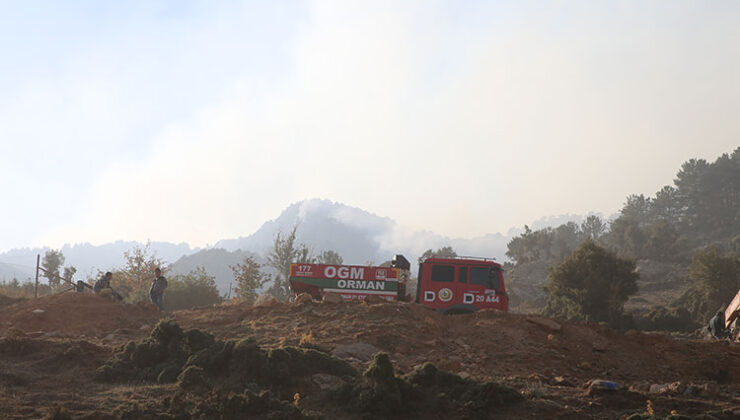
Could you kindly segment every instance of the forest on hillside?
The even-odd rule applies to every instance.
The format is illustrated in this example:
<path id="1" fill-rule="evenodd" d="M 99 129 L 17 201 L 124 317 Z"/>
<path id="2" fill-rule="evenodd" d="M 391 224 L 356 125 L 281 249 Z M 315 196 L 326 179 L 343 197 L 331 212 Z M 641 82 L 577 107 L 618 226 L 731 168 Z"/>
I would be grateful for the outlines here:
<path id="1" fill-rule="evenodd" d="M 594 215 L 588 216 L 581 225 L 571 222 L 556 227 L 532 230 L 525 225 L 525 232 L 511 240 L 508 245 L 507 256 L 514 262 L 508 267 L 515 273 L 525 271 L 525 267 L 537 266 L 548 269 L 548 286 L 552 289 L 553 273 L 587 241 L 604 248 L 619 258 L 672 268 L 683 267 L 688 274 L 683 280 L 685 291 L 681 296 L 651 310 L 637 322 L 646 328 L 683 330 L 699 326 L 705 319 L 730 301 L 740 286 L 740 165 L 740 146 L 730 154 L 723 154 L 712 163 L 702 159 L 691 159 L 683 163 L 677 173 L 672 185 L 666 185 L 652 196 L 632 194 L 627 197 L 618 217 L 609 221 Z"/>

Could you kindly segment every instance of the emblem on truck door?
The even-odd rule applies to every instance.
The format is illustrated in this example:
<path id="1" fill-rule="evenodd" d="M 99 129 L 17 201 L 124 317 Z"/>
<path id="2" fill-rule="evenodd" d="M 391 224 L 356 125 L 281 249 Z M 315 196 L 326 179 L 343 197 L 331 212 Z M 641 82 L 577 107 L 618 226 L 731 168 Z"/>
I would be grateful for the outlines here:
<path id="1" fill-rule="evenodd" d="M 453 292 L 448 288 L 444 288 L 439 291 L 438 295 L 440 300 L 444 302 L 449 302 L 453 297 Z"/>

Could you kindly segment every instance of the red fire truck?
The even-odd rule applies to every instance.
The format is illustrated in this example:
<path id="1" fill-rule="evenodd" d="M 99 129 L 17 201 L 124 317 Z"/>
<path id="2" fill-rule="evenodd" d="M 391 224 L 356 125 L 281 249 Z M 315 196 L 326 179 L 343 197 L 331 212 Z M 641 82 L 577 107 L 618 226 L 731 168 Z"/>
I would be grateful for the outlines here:
<path id="1" fill-rule="evenodd" d="M 481 309 L 495 309 L 508 311 L 508 300 L 501 265 L 488 258 L 463 257 L 447 258 L 429 258 L 420 263 L 417 281 L 415 287 L 410 284 L 410 263 L 401 255 L 396 255 L 393 259 L 390 267 L 308 264 L 291 264 L 290 283 L 295 294 L 306 293 L 318 299 L 331 292 L 339 294 L 344 300 L 363 299 L 368 296 L 372 295 L 391 301 L 411 301 L 431 307 L 441 312 L 471 312 Z"/>

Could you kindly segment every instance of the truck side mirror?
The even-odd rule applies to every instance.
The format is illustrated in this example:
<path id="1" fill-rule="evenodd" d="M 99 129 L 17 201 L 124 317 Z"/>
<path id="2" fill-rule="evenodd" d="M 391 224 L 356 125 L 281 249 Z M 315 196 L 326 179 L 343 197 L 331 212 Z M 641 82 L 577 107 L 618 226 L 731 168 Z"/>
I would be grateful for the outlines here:
<path id="1" fill-rule="evenodd" d="M 499 290 L 500 286 L 500 278 L 499 274 L 501 270 L 499 267 L 495 266 L 490 269 L 489 274 L 489 284 L 493 289 L 498 290 Z"/>

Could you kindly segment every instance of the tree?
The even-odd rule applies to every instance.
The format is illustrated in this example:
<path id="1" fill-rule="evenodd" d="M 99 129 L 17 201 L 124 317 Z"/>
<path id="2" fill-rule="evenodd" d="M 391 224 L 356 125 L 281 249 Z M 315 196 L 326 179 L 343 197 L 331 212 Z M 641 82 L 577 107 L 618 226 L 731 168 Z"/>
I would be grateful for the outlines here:
<path id="1" fill-rule="evenodd" d="M 682 164 L 681 168 L 677 174 L 674 184 L 677 188 L 676 199 L 683 215 L 682 218 L 688 226 L 696 226 L 700 221 L 701 215 L 704 211 L 701 197 L 702 185 L 702 179 L 710 166 L 705 159 L 691 159 Z"/>
<path id="2" fill-rule="evenodd" d="M 512 259 L 516 264 L 523 264 L 529 262 L 532 258 L 532 252 L 529 238 L 531 237 L 532 233 L 531 229 L 525 224 L 525 232 L 520 235 L 513 238 L 507 245 L 506 256 Z"/>
<path id="3" fill-rule="evenodd" d="M 256 299 L 257 295 L 256 290 L 260 288 L 267 280 L 266 276 L 261 270 L 261 265 L 255 261 L 253 257 L 247 255 L 242 262 L 234 266 L 229 266 L 233 273 L 236 284 L 235 295 L 237 299 L 251 303 Z"/>
<path id="4" fill-rule="evenodd" d="M 628 196 L 626 202 L 621 210 L 621 215 L 627 219 L 641 224 L 649 222 L 650 218 L 651 198 L 646 198 L 643 194 L 637 195 L 632 194 Z"/>
<path id="5" fill-rule="evenodd" d="M 215 277 L 208 275 L 204 267 L 199 266 L 184 275 L 183 274 L 172 276 L 168 281 L 168 287 L 164 299 L 164 305 L 166 310 L 178 310 L 206 306 L 220 303 L 222 300 L 215 282 Z"/>
<path id="6" fill-rule="evenodd" d="M 668 260 L 674 257 L 679 249 L 680 243 L 678 233 L 672 224 L 662 220 L 650 226 L 647 230 L 647 237 L 645 249 L 645 253 L 647 257 L 657 260 Z"/>
<path id="7" fill-rule="evenodd" d="M 589 239 L 595 241 L 599 239 L 607 230 L 607 226 L 602 219 L 598 216 L 594 215 L 590 215 L 582 222 L 581 227 L 581 232 L 585 239 Z"/>
<path id="8" fill-rule="evenodd" d="M 63 277 L 71 282 L 75 282 L 73 280 L 74 275 L 76 274 L 77 270 L 74 266 L 68 266 L 64 268 Z"/>
<path id="9" fill-rule="evenodd" d="M 267 258 L 267 265 L 278 271 L 274 277 L 273 285 L 269 288 L 268 292 L 280 300 L 284 301 L 289 299 L 291 295 L 291 290 L 289 282 L 290 265 L 294 263 L 312 263 L 314 259 L 311 254 L 310 250 L 305 244 L 296 244 L 296 237 L 297 225 L 295 225 L 287 236 L 279 232 L 275 236 L 272 249 L 269 252 Z"/>
<path id="10" fill-rule="evenodd" d="M 677 196 L 678 192 L 676 189 L 670 186 L 665 186 L 657 192 L 655 198 L 651 201 L 650 218 L 654 221 L 663 221 L 672 224 L 678 224 L 681 220 L 681 210 L 679 201 Z"/>
<path id="11" fill-rule="evenodd" d="M 611 223 L 610 230 L 606 241 L 622 255 L 634 258 L 638 258 L 642 257 L 646 241 L 646 234 L 640 226 L 639 222 L 628 218 L 624 216 L 621 216 Z"/>
<path id="12" fill-rule="evenodd" d="M 514 238 L 508 243 L 506 255 L 518 264 L 533 262 L 543 260 L 549 260 L 553 258 L 554 252 L 558 252 L 554 245 L 556 238 L 556 233 L 549 227 L 533 231 L 525 224 L 525 232 Z M 567 230 L 572 228 L 565 225 Z M 563 244 L 561 239 L 559 246 Z"/>
<path id="13" fill-rule="evenodd" d="M 728 305 L 740 288 L 740 259 L 737 255 L 729 253 L 722 253 L 716 246 L 708 246 L 694 254 L 689 270 L 689 277 L 693 285 L 675 302 L 673 306 L 684 306 L 690 311 L 696 321 L 703 324 L 719 310 Z"/>
<path id="14" fill-rule="evenodd" d="M 44 270 L 42 275 L 48 279 L 50 285 L 54 286 L 58 286 L 60 282 L 60 270 L 65 261 L 65 258 L 61 251 L 53 250 L 53 249 L 46 252 L 41 262 L 41 266 Z"/>
<path id="15" fill-rule="evenodd" d="M 154 272 L 156 268 L 160 268 L 162 275 L 166 275 L 169 268 L 161 259 L 157 258 L 155 253 L 150 250 L 150 242 L 143 247 L 135 246 L 132 250 L 124 252 L 125 265 L 121 271 L 113 274 L 112 285 L 116 291 L 126 296 L 129 302 L 135 302 L 147 299 L 149 290 L 154 278 Z"/>
<path id="16" fill-rule="evenodd" d="M 343 263 L 343 258 L 336 252 L 332 250 L 327 250 L 319 254 L 316 258 L 316 264 L 340 265 L 344 264 Z"/>
<path id="17" fill-rule="evenodd" d="M 606 322 L 615 327 L 620 326 L 623 318 L 623 306 L 629 297 L 638 291 L 637 280 L 640 276 L 635 272 L 636 265 L 633 260 L 624 259 L 589 240 L 582 243 L 579 248 L 560 265 L 550 269 L 546 291 L 550 294 L 544 314 L 569 319 L 579 319 Z"/>
<path id="18" fill-rule="evenodd" d="M 421 263 L 428 258 L 435 258 L 433 257 L 442 258 L 450 258 L 457 257 L 457 253 L 455 251 L 451 246 L 445 246 L 434 251 L 431 249 L 426 250 L 419 258 L 419 263 Z"/>
<path id="19" fill-rule="evenodd" d="M 582 234 L 577 224 L 573 222 L 569 222 L 561 225 L 552 231 L 552 238 L 550 247 L 547 251 L 548 256 L 554 257 L 558 260 L 562 260 L 572 253 L 574 249 L 578 246 L 581 241 Z"/>

